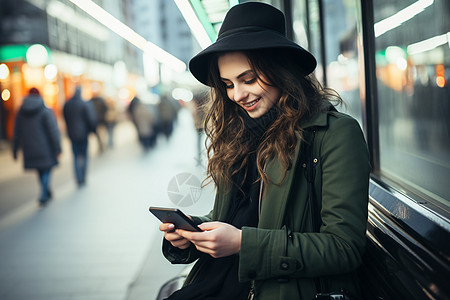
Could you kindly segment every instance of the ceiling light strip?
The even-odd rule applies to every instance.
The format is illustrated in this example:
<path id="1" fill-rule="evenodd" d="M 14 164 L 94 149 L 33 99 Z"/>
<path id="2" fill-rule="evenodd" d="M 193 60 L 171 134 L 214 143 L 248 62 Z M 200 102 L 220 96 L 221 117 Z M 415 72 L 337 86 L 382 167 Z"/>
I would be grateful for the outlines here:
<path id="1" fill-rule="evenodd" d="M 138 48 L 144 51 L 148 51 L 156 60 L 163 64 L 164 64 L 177 71 L 184 71 L 186 68 L 186 64 L 174 56 L 148 41 L 106 11 L 102 8 L 90 0 L 69 0 L 74 4 L 105 26 Z"/>
<path id="2" fill-rule="evenodd" d="M 188 0 L 175 0 L 176 5 L 182 14 L 192 33 L 196 39 L 202 49 L 207 47 L 211 44 L 211 40 L 208 34 L 200 21 L 191 5 Z"/>

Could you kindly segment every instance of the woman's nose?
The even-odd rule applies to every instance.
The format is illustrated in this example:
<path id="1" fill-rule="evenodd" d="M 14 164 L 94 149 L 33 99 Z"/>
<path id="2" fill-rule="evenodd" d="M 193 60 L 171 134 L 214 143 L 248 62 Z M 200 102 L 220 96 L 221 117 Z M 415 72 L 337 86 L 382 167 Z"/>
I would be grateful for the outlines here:
<path id="1" fill-rule="evenodd" d="M 248 96 L 248 92 L 245 86 L 240 85 L 236 85 L 234 89 L 234 101 L 237 102 L 241 101 L 247 98 Z"/>

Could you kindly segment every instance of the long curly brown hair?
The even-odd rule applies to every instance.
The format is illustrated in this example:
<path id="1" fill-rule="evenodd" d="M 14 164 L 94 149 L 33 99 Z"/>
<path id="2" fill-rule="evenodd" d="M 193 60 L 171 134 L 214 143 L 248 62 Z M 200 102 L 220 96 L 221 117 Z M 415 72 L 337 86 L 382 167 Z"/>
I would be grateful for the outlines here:
<path id="1" fill-rule="evenodd" d="M 281 95 L 276 104 L 278 116 L 262 137 L 262 141 L 257 148 L 257 170 L 265 185 L 269 180 L 264 171 L 264 163 L 274 156 L 281 161 L 285 171 L 290 167 L 297 140 L 296 132 L 304 131 L 300 126 L 300 120 L 307 119 L 324 109 L 325 105 L 328 101 L 335 101 L 340 103 L 342 100 L 334 90 L 322 87 L 313 75 L 304 76 L 300 67 L 292 64 L 289 58 L 290 53 L 285 51 L 281 52 L 275 49 L 260 49 L 256 50 L 242 51 L 247 57 L 250 65 L 257 75 L 258 79 L 265 78 L 267 82 L 263 82 L 281 89 Z M 242 116 L 237 111 L 243 109 L 233 101 L 228 98 L 225 84 L 221 81 L 217 62 L 219 57 L 225 53 L 219 53 L 210 59 L 209 68 L 210 72 L 208 78 L 211 88 L 209 100 L 204 107 L 206 111 L 204 125 L 207 141 L 206 141 L 208 161 L 206 182 L 214 181 L 216 188 L 220 183 L 229 186 L 232 182 L 232 176 L 246 166 L 251 147 Z"/>

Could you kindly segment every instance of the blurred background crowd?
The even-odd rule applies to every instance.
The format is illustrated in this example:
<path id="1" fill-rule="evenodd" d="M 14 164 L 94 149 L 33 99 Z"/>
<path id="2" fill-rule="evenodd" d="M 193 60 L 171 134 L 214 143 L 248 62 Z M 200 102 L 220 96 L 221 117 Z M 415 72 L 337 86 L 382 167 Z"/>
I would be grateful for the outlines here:
<path id="1" fill-rule="evenodd" d="M 145 0 L 0 0 L 0 257 L 0 299 L 125 299 L 142 299 L 140 285 L 147 297 L 153 298 L 164 281 L 178 273 L 180 269 L 164 268 L 165 262 L 159 251 L 158 220 L 148 213 L 149 205 L 174 206 L 168 199 L 167 185 L 178 173 L 188 172 L 203 180 L 204 170 L 201 159 L 204 152 L 199 105 L 208 93 L 187 71 L 188 60 L 202 48 L 181 12 L 188 1 Z M 203 192 L 204 200 L 184 210 L 204 213 L 210 209 L 212 196 Z M 135 283 L 132 292 L 130 287 L 147 261 L 148 255 L 149 269 L 162 269 L 166 271 L 144 275 L 142 285 Z M 83 114 L 77 114 L 86 108 L 94 118 L 83 121 Z M 45 130 L 38 130 L 41 115 L 45 116 Z M 230 5 L 226 0 L 226 6 L 217 8 L 225 13 Z M 189 185 L 181 191 L 189 193 Z"/>
<path id="2" fill-rule="evenodd" d="M 0 109 L 0 145 L 4 146 L 13 138 L 14 120 L 25 96 L 32 87 L 38 89 L 46 105 L 52 110 L 62 133 L 66 132 L 62 111 L 65 102 L 72 97 L 77 86 L 81 88 L 81 96 L 84 101 L 92 100 L 97 112 L 99 129 L 97 133 L 100 150 L 113 145 L 113 131 L 115 123 L 131 119 L 136 126 L 140 141 L 145 149 L 153 145 L 158 134 L 170 135 L 177 110 L 203 92 L 186 70 L 186 65 L 190 57 L 201 48 L 192 34 L 175 1 L 156 0 L 152 1 L 136 0 L 131 1 L 117 0 L 104 1 L 34 0 L 0 0 L 0 90 L 1 94 Z"/>

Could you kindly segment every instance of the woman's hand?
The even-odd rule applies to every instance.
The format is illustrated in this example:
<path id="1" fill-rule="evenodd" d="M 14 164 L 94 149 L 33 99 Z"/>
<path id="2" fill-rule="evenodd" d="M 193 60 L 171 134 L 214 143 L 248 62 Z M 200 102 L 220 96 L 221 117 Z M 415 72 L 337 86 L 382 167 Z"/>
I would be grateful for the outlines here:
<path id="1" fill-rule="evenodd" d="M 176 231 L 174 231 L 175 227 L 174 224 L 168 223 L 163 223 L 159 225 L 159 230 L 165 232 L 164 234 L 164 238 L 168 241 L 175 247 L 182 249 L 187 249 L 191 244 L 188 240 L 179 235 Z"/>
<path id="2" fill-rule="evenodd" d="M 229 224 L 221 222 L 208 222 L 199 225 L 200 229 L 205 230 L 202 232 L 194 232 L 178 229 L 175 232 L 189 241 L 194 244 L 196 248 L 200 251 L 208 254 L 215 258 L 223 257 L 238 253 L 240 251 L 241 243 L 242 231 Z"/>

